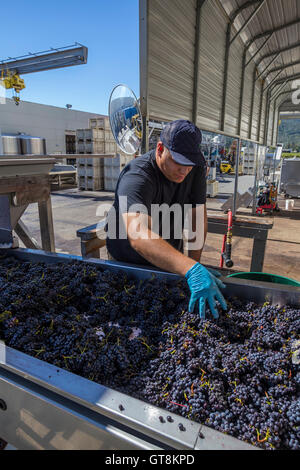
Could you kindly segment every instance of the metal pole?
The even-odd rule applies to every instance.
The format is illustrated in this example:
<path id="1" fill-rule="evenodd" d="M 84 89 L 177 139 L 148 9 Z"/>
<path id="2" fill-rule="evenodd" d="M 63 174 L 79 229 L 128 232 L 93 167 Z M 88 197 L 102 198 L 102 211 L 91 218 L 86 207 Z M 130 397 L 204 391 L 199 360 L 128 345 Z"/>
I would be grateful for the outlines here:
<path id="1" fill-rule="evenodd" d="M 264 144 L 267 145 L 268 133 L 268 129 L 270 110 L 270 90 L 268 90 L 267 94 L 266 109 L 265 120 L 264 137 Z"/>
<path id="2" fill-rule="evenodd" d="M 253 118 L 254 103 L 255 95 L 255 91 L 256 81 L 255 76 L 257 71 L 255 67 L 253 71 L 252 91 L 251 102 L 250 117 L 248 135 L 249 139 L 251 139 L 252 132 Z"/>
<path id="3" fill-rule="evenodd" d="M 241 34 L 251 21 L 256 15 L 266 2 L 266 0 L 262 0 L 261 2 L 255 9 L 249 17 L 245 22 L 240 29 L 232 39 L 230 43 L 231 44 L 234 42 L 237 37 Z M 256 1 L 255 3 L 257 3 Z"/>
<path id="4" fill-rule="evenodd" d="M 202 7 L 206 0 L 197 0 L 196 13 L 196 27 L 195 40 L 194 63 L 194 70 L 193 93 L 193 100 L 192 117 L 192 121 L 197 125 L 198 107 L 198 90 L 199 68 L 199 62 L 200 40 L 200 27 L 201 13 Z"/>
<path id="5" fill-rule="evenodd" d="M 260 78 L 266 71 L 275 60 L 279 57 L 280 53 L 276 54 L 275 56 L 270 62 L 264 69 L 256 78 L 256 80 Z"/>
<path id="6" fill-rule="evenodd" d="M 244 49 L 244 51 L 242 61 L 242 68 L 241 85 L 240 92 L 239 109 L 238 128 L 238 132 L 237 132 L 240 136 L 241 132 L 242 112 L 243 104 L 243 99 L 245 80 L 245 71 L 246 53 L 246 49 Z"/>
<path id="7" fill-rule="evenodd" d="M 252 211 L 252 215 L 255 215 L 256 213 L 257 199 L 257 180 L 258 174 L 257 176 L 258 170 L 258 153 L 259 145 L 256 145 L 256 150 L 255 169 L 255 174 L 253 194 Z"/>
<path id="8" fill-rule="evenodd" d="M 258 131 L 257 132 L 257 141 L 260 141 L 260 135 L 261 127 L 262 115 L 263 97 L 264 85 L 264 81 L 262 81 L 261 86 L 260 102 L 259 113 Z"/>
<path id="9" fill-rule="evenodd" d="M 221 131 L 224 131 L 225 127 L 225 121 L 226 103 L 227 93 L 228 71 L 229 55 L 230 45 L 230 41 L 231 29 L 232 23 L 230 22 L 227 27 L 226 38 L 225 52 L 224 71 L 223 92 L 222 97 L 222 101 L 221 118 L 220 127 Z"/>
<path id="10" fill-rule="evenodd" d="M 234 193 L 233 198 L 233 209 L 232 213 L 234 219 L 235 218 L 236 212 L 236 204 L 237 198 L 238 182 L 239 170 L 240 150 L 240 138 L 238 138 L 237 141 L 236 163 L 235 174 Z"/>
<path id="11" fill-rule="evenodd" d="M 148 46 L 149 48 L 148 39 L 148 0 L 139 0 L 139 25 L 140 55 L 140 105 L 142 120 L 143 128 L 141 148 L 141 153 L 146 153 L 149 149 L 149 135 L 148 118 L 149 114 L 148 105 Z"/>
<path id="12" fill-rule="evenodd" d="M 253 56 L 252 55 L 248 61 L 245 66 L 247 67 L 251 61 L 253 61 L 255 57 L 259 54 L 264 47 L 269 41 L 273 35 L 273 32 L 263 43 L 258 49 Z M 246 47 L 246 50 L 248 50 L 248 47 Z M 260 61 L 259 62 L 260 64 Z"/>

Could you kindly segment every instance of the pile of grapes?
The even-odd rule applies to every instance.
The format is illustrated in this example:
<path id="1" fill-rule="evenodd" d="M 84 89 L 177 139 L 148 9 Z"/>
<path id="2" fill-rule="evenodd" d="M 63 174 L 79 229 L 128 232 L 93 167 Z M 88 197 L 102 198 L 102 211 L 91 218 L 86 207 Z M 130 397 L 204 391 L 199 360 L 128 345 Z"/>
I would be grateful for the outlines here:
<path id="1" fill-rule="evenodd" d="M 287 306 L 278 308 L 266 303 L 262 306 L 228 298 L 228 311 L 221 312 L 218 321 L 210 317 L 200 321 L 198 313 L 188 313 L 189 289 L 184 279 L 172 283 L 154 278 L 147 281 L 132 280 L 121 272 L 115 274 L 91 264 L 72 262 L 66 264 L 20 263 L 12 258 L 2 258 L 0 262 L 0 338 L 6 345 L 84 377 L 135 397 L 265 449 L 300 449 L 299 354 L 300 310 Z"/>

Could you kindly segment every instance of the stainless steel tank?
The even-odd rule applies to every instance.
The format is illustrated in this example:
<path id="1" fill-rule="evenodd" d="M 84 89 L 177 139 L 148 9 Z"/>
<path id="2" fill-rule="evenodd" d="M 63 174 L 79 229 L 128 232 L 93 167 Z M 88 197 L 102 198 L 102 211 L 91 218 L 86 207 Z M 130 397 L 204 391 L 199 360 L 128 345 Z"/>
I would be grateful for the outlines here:
<path id="1" fill-rule="evenodd" d="M 2 140 L 3 154 L 8 155 L 12 155 L 21 154 L 21 142 L 19 136 L 11 134 L 2 134 Z"/>
<path id="2" fill-rule="evenodd" d="M 21 151 L 23 155 L 46 155 L 46 141 L 44 138 L 27 135 L 23 134 L 19 134 L 19 138 L 21 143 Z"/>

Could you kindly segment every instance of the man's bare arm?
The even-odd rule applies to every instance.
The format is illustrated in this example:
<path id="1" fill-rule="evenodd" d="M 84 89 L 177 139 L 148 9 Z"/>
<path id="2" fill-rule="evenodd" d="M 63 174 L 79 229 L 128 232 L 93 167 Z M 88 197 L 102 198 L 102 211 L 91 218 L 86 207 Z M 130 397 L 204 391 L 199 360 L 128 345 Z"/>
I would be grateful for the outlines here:
<path id="1" fill-rule="evenodd" d="M 204 229 L 203 245 L 201 249 L 193 250 L 189 250 L 188 252 L 188 256 L 194 260 L 198 262 L 200 262 L 203 249 L 206 240 L 208 228 L 207 215 L 206 203 L 204 206 L 204 227 L 202 226 L 199 227 L 200 230 Z M 192 211 L 192 229 L 195 234 L 196 231 L 196 220 L 197 208 L 193 208 Z M 200 236 L 200 234 L 196 234 L 197 238 L 197 235 Z"/>
<path id="2" fill-rule="evenodd" d="M 189 269 L 195 264 L 195 261 L 177 250 L 167 242 L 155 233 L 151 231 L 151 218 L 148 214 L 126 213 L 123 217 L 129 241 L 132 247 L 136 251 L 149 262 L 163 270 L 184 276 Z"/>

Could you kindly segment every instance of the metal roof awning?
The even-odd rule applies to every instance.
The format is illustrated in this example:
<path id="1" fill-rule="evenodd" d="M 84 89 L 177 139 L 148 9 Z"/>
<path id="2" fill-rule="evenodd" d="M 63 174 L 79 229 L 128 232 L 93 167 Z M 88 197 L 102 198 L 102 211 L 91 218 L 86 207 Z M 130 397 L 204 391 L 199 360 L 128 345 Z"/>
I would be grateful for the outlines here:
<path id="1" fill-rule="evenodd" d="M 192 120 L 203 130 L 235 136 L 269 145 L 276 143 L 279 107 L 292 90 L 293 82 L 300 77 L 300 1 L 293 0 L 140 0 L 140 85 L 141 109 L 144 122 L 150 119 L 166 121 L 180 118 Z"/>

